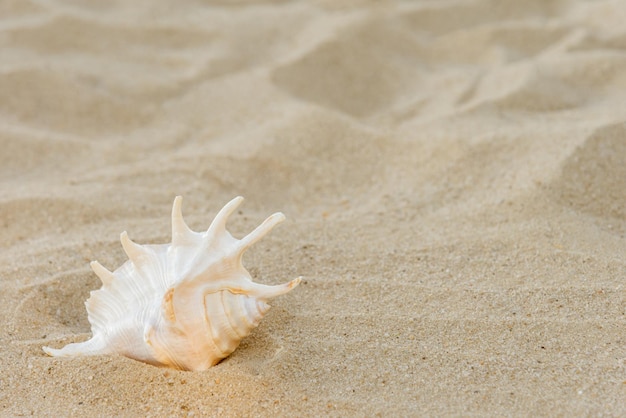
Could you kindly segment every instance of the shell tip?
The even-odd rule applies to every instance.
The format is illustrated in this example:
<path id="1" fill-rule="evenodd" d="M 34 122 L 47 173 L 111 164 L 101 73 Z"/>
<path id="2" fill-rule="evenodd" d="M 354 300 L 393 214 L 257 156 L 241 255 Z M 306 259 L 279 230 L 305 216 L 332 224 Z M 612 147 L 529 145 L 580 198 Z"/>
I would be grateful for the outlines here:
<path id="1" fill-rule="evenodd" d="M 107 284 L 113 282 L 114 278 L 113 273 L 104 267 L 97 261 L 91 261 L 90 265 L 95 274 L 100 278 L 103 284 Z"/>
<path id="2" fill-rule="evenodd" d="M 173 203 L 172 216 L 181 216 L 182 218 L 182 205 L 183 197 L 179 195 L 178 194 L 175 198 Z"/>
<path id="3" fill-rule="evenodd" d="M 239 245 L 239 252 L 243 253 L 255 243 L 257 242 L 267 234 L 278 224 L 285 220 L 286 218 L 284 214 L 279 212 L 273 214 L 269 217 L 260 225 L 254 230 L 242 239 L 240 240 Z"/>
<path id="4" fill-rule="evenodd" d="M 172 245 L 176 246 L 183 245 L 191 245 L 194 241 L 194 233 L 185 222 L 182 213 L 182 202 L 183 198 L 179 195 L 174 199 L 174 203 L 172 209 L 171 221 L 172 225 Z"/>
<path id="5" fill-rule="evenodd" d="M 292 280 L 288 283 L 288 288 L 289 286 L 290 290 L 298 286 L 304 277 L 300 276 Z"/>
<path id="6" fill-rule="evenodd" d="M 142 261 L 142 257 L 146 252 L 143 246 L 132 241 L 128 236 L 127 232 L 123 231 L 120 236 L 120 239 L 122 246 L 128 257 L 134 264 L 138 264 Z"/>
<path id="7" fill-rule="evenodd" d="M 226 223 L 230 215 L 234 212 L 244 199 L 242 196 L 237 196 L 227 203 L 218 213 L 204 235 L 205 239 L 209 237 L 222 236 L 226 231 Z"/>
<path id="8" fill-rule="evenodd" d="M 47 355 L 54 357 L 58 356 L 61 350 L 55 349 L 45 346 L 43 346 L 42 349 Z"/>

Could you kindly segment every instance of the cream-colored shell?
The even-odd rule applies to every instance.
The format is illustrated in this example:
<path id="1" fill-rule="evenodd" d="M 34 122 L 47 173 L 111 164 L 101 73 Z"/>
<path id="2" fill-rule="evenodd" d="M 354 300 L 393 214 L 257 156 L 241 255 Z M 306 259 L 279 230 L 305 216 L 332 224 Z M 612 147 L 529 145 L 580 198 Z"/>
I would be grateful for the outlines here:
<path id="1" fill-rule="evenodd" d="M 274 213 L 252 232 L 241 240 L 235 239 L 226 229 L 226 221 L 244 199 L 240 196 L 232 200 L 221 210 L 205 233 L 193 232 L 184 222 L 181 209 L 182 197 L 178 196 L 174 201 L 172 213 L 172 243 L 160 245 L 139 245 L 130 240 L 126 232 L 121 233 L 121 242 L 129 260 L 112 273 L 96 261 L 91 263 L 92 268 L 102 281 L 102 289 L 92 292 L 86 304 L 93 335 L 89 341 L 70 344 L 61 349 L 43 348 L 50 356 L 84 356 L 116 353 L 154 365 L 197 371 L 208 369 L 233 352 L 243 338 L 254 329 L 270 307 L 266 302 L 270 299 L 288 292 L 300 283 L 300 277 L 281 285 L 271 286 L 254 283 L 242 263 L 242 254 L 286 217 L 281 213 Z"/>

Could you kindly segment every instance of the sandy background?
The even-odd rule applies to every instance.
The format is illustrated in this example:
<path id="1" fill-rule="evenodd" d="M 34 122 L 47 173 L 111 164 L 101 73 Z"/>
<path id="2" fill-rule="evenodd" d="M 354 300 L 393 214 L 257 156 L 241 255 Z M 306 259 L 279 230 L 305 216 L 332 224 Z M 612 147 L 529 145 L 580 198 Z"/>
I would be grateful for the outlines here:
<path id="1" fill-rule="evenodd" d="M 0 2 L 0 414 L 4 416 L 267 416 L 626 415 L 626 4 L 621 1 L 265 1 L 145 1 L 9 0 Z M 226 201 L 239 194 L 248 198 L 228 227 L 241 237 L 274 211 L 283 211 L 289 219 L 248 253 L 244 262 L 258 282 L 276 284 L 303 274 L 304 284 L 273 302 L 273 309 L 233 355 L 206 373 L 169 371 L 116 356 L 63 360 L 46 357 L 40 346 L 60 347 L 91 335 L 83 302 L 100 283 L 87 264 L 95 258 L 112 270 L 126 260 L 118 238 L 123 229 L 138 243 L 170 242 L 170 209 L 175 194 L 183 195 L 186 220 L 195 230 L 203 230 Z"/>

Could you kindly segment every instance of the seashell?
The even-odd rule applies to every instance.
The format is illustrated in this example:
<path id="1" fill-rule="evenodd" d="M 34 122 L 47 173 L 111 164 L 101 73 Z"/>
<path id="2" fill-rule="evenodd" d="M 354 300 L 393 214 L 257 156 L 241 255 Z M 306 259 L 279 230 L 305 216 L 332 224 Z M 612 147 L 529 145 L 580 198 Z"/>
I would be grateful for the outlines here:
<path id="1" fill-rule="evenodd" d="M 102 288 L 92 292 L 86 306 L 93 336 L 86 342 L 68 344 L 63 349 L 42 348 L 49 355 L 66 357 L 111 354 L 117 353 L 150 364 L 197 371 L 206 370 L 233 352 L 243 338 L 255 328 L 269 309 L 268 300 L 288 292 L 298 285 L 301 279 L 297 278 L 285 284 L 270 286 L 253 282 L 249 273 L 242 265 L 242 256 L 247 249 L 263 237 L 277 224 L 285 219 L 282 213 L 273 214 L 247 236 L 240 240 L 234 238 L 226 229 L 227 219 L 242 202 L 243 197 L 237 197 L 224 206 L 205 233 L 194 232 L 184 222 L 181 209 L 182 197 L 178 196 L 174 201 L 172 213 L 172 244 L 152 245 L 139 245 L 130 240 L 126 232 L 121 233 L 121 243 L 129 259 L 112 273 L 96 261 L 91 263 L 92 269 L 102 281 Z"/>

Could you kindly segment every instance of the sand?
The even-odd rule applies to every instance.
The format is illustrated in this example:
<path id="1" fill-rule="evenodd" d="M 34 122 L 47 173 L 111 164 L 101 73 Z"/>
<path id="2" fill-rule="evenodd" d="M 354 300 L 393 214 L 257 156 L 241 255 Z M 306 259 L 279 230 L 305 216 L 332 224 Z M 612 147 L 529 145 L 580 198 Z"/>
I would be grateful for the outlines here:
<path id="1" fill-rule="evenodd" d="M 0 5 L 0 416 L 559 416 L 626 416 L 626 7 L 622 1 L 513 0 L 433 1 L 147 1 L 115 2 L 13 0 Z M 203 230 L 226 201 L 239 194 L 247 199 L 228 225 L 235 236 L 243 236 L 271 213 L 282 210 L 289 218 L 247 254 L 244 262 L 257 282 L 278 284 L 302 274 L 304 282 L 292 292 L 273 301 L 273 309 L 233 355 L 205 373 L 165 370 L 119 356 L 61 359 L 45 356 L 42 345 L 57 347 L 91 336 L 84 301 L 101 284 L 88 265 L 94 259 L 113 270 L 127 260 L 117 238 L 124 229 L 139 243 L 170 242 L 170 208 L 175 195 L 185 196 L 184 213 L 192 229 Z"/>

